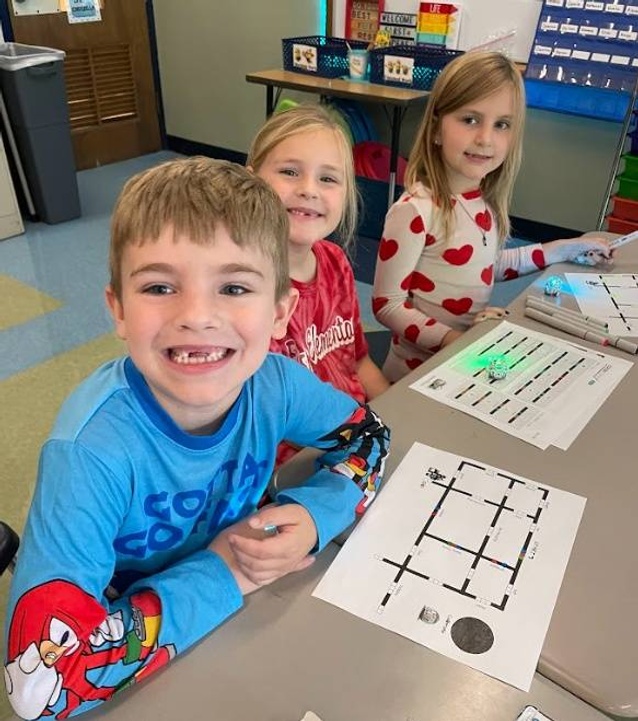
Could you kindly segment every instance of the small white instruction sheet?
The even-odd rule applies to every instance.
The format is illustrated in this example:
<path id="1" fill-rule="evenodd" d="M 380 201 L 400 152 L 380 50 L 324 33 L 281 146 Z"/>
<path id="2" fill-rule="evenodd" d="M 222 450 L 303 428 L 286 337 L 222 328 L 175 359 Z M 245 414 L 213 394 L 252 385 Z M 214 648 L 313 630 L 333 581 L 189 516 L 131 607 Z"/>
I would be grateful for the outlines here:
<path id="1" fill-rule="evenodd" d="M 464 457 L 415 443 L 391 476 L 312 594 L 353 614 L 523 690 L 529 690 L 585 505 L 584 498 Z"/>
<path id="2" fill-rule="evenodd" d="M 65 0 L 68 22 L 71 23 L 97 22 L 101 21 L 101 13 L 99 0 Z"/>

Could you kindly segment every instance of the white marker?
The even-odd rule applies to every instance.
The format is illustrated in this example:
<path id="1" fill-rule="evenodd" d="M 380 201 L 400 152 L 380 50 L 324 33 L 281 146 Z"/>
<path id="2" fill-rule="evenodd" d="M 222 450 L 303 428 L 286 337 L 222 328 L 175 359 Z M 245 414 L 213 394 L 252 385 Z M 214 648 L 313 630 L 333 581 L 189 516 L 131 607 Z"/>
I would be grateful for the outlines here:
<path id="1" fill-rule="evenodd" d="M 609 246 L 612 250 L 638 239 L 638 231 L 634 231 L 629 234 L 612 239 L 609 243 Z"/>
<path id="2" fill-rule="evenodd" d="M 526 299 L 526 306 L 536 309 L 551 315 L 555 315 L 568 318 L 581 323 L 585 323 L 590 326 L 593 326 L 599 330 L 606 332 L 608 328 L 608 323 L 599 319 L 555 304 L 547 301 L 539 297 L 528 295 Z"/>
<path id="3" fill-rule="evenodd" d="M 617 237 L 609 241 L 608 246 L 610 250 L 614 250 L 626 244 L 638 239 L 638 231 L 634 231 L 624 236 Z M 593 264 L 587 261 L 591 253 L 598 253 L 598 251 L 590 251 L 588 252 L 582 253 L 575 258 L 573 262 L 580 264 L 591 266 Z"/>

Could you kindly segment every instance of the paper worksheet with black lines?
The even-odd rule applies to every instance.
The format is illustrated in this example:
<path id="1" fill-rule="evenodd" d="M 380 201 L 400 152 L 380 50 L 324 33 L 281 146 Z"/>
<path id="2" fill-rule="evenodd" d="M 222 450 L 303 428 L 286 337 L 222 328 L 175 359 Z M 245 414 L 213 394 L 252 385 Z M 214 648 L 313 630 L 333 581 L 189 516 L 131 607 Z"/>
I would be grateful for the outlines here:
<path id="1" fill-rule="evenodd" d="M 501 430 L 543 449 L 551 445 L 566 449 L 632 366 L 631 362 L 504 321 L 486 334 L 422 377 L 410 386 L 414 390 L 468 414 Z M 505 377 L 497 379 L 490 377 L 489 366 L 496 358 L 506 365 Z"/>

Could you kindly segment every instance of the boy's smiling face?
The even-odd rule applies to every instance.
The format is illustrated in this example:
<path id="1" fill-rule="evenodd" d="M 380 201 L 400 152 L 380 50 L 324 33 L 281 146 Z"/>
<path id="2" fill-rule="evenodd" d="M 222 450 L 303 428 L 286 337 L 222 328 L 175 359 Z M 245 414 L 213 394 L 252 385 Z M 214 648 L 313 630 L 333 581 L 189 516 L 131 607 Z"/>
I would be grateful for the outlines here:
<path id="1" fill-rule="evenodd" d="M 195 433 L 206 433 L 214 430 L 240 393 L 243 384 L 262 364 L 272 338 L 282 338 L 297 300 L 295 291 L 276 301 L 273 264 L 257 248 L 242 248 L 235 244 L 224 227 L 219 225 L 210 244 L 198 245 L 183 237 L 175 238 L 171 227 L 166 228 L 155 242 L 149 241 L 140 246 L 130 245 L 125 248 L 122 260 L 122 299 L 117 299 L 110 287 L 106 290 L 108 304 L 114 319 L 118 336 L 126 341 L 129 353 L 159 403 L 182 429 Z"/>

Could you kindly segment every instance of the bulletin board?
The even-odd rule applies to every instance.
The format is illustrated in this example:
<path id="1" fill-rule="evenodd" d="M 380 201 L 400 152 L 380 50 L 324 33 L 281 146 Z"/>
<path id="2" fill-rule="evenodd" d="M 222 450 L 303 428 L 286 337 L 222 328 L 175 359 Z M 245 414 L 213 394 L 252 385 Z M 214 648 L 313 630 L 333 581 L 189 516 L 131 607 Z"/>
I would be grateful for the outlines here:
<path id="1" fill-rule="evenodd" d="M 460 29 L 459 49 L 464 50 L 485 44 L 507 35 L 507 51 L 514 60 L 525 63 L 528 59 L 532 45 L 542 5 L 542 0 L 453 0 L 462 5 L 463 16 Z M 332 35 L 347 38 L 347 26 L 348 10 L 354 0 L 327 0 L 329 27 Z M 387 12 L 414 13 L 418 12 L 420 0 L 381 0 L 381 9 Z"/>

